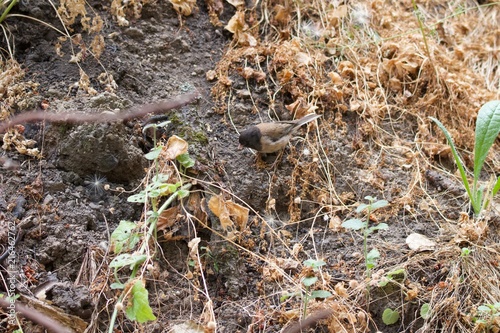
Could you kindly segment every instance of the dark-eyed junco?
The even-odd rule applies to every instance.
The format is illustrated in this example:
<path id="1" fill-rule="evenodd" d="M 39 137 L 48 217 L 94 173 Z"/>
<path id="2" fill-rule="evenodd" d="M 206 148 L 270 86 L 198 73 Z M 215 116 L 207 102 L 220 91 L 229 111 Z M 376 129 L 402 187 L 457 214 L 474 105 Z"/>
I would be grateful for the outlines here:
<path id="1" fill-rule="evenodd" d="M 292 121 L 283 121 L 268 123 L 262 123 L 249 128 L 240 133 L 239 141 L 240 145 L 250 148 L 262 153 L 272 153 L 281 150 L 286 146 L 294 132 L 303 125 L 316 119 L 322 115 L 315 114 L 309 114 L 300 119 Z"/>

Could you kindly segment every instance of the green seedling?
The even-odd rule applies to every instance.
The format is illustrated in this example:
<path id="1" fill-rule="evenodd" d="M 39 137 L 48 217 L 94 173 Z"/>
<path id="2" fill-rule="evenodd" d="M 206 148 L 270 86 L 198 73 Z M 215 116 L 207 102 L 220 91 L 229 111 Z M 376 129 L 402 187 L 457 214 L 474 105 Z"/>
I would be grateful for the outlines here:
<path id="1" fill-rule="evenodd" d="M 152 176 L 144 190 L 129 197 L 127 201 L 144 204 L 147 209 L 144 223 L 139 224 L 129 221 L 121 221 L 119 225 L 111 235 L 111 250 L 117 255 L 108 266 L 114 270 L 115 281 L 111 285 L 111 289 L 121 290 L 110 321 L 108 332 L 112 333 L 118 313 L 124 306 L 124 300 L 127 299 L 125 313 L 128 319 L 140 323 L 156 319 L 149 304 L 148 297 L 148 292 L 145 288 L 143 274 L 147 270 L 145 266 L 150 263 L 154 254 L 149 248 L 152 238 L 156 236 L 156 229 L 159 218 L 162 214 L 175 200 L 189 196 L 192 184 L 179 181 L 171 184 L 172 174 L 159 173 L 158 160 L 162 150 L 162 145 L 156 146 L 156 129 L 161 126 L 167 126 L 168 122 L 157 125 L 153 125 L 155 146 L 145 157 L 155 164 L 156 175 Z M 194 165 L 194 160 L 186 154 L 176 157 L 181 171 Z M 126 282 L 121 281 L 118 273 L 127 268 L 131 272 Z"/>
<path id="2" fill-rule="evenodd" d="M 378 259 L 380 258 L 380 254 L 378 250 L 374 248 L 368 252 L 367 239 L 370 234 L 377 230 L 384 230 L 388 228 L 388 224 L 382 223 L 370 227 L 369 224 L 371 213 L 378 209 L 382 208 L 388 205 L 387 200 L 377 200 L 376 198 L 369 196 L 364 197 L 370 203 L 366 204 L 360 204 L 356 210 L 356 213 L 366 212 L 365 219 L 361 220 L 357 218 L 347 220 L 342 223 L 342 227 L 353 230 L 362 230 L 363 234 L 363 251 L 365 262 L 365 272 L 368 279 L 371 279 L 371 271 L 376 265 Z M 367 304 L 369 304 L 370 292 L 370 285 L 367 283 L 367 297 L 368 299 Z"/>
<path id="3" fill-rule="evenodd" d="M 393 310 L 389 308 L 386 308 L 383 313 L 382 315 L 382 319 L 385 325 L 392 325 L 396 323 L 399 320 L 400 316 L 399 312 L 397 310 Z"/>
<path id="4" fill-rule="evenodd" d="M 367 246 L 367 239 L 370 234 L 377 230 L 384 230 L 388 228 L 388 224 L 382 223 L 370 227 L 369 224 L 370 215 L 376 210 L 384 207 L 388 205 L 387 200 L 378 200 L 370 196 L 364 198 L 369 201 L 369 204 L 360 204 L 355 212 L 359 214 L 365 211 L 365 220 L 361 220 L 357 218 L 350 219 L 342 223 L 342 227 L 353 230 L 362 230 L 363 234 L 363 251 L 365 260 L 366 272 L 369 278 L 371 275 L 371 270 L 375 267 L 376 263 L 380 256 L 378 249 L 372 249 L 369 253 Z"/>
<path id="5" fill-rule="evenodd" d="M 291 293 L 285 293 L 281 296 L 280 301 L 282 302 L 291 297 L 298 297 L 302 299 L 303 303 L 303 318 L 307 316 L 308 302 L 312 299 L 324 299 L 329 297 L 332 295 L 329 291 L 323 290 L 311 290 L 313 285 L 317 282 L 318 278 L 315 276 L 309 276 L 302 278 L 301 282 L 305 289 L 305 293 L 301 290 L 297 292 Z M 315 272 L 319 271 L 319 267 L 326 265 L 325 261 L 309 259 L 304 261 L 304 265 L 310 267 Z"/>
<path id="6" fill-rule="evenodd" d="M 379 287 L 384 287 L 388 284 L 393 281 L 404 281 L 406 278 L 406 272 L 404 268 L 400 268 L 402 269 L 397 269 L 387 273 L 386 275 L 378 284 Z"/>
<path id="7" fill-rule="evenodd" d="M 500 100 L 488 102 L 481 107 L 477 117 L 475 135 L 474 158 L 473 183 L 471 188 L 465 168 L 465 165 L 459 155 L 449 132 L 440 121 L 430 116 L 430 118 L 443 132 L 452 151 L 453 156 L 459 170 L 461 178 L 471 203 L 475 216 L 479 217 L 482 211 L 488 207 L 490 201 L 497 193 L 500 189 L 500 176 L 491 182 L 489 186 L 479 186 L 479 177 L 489 151 L 500 132 Z"/>
<path id="8" fill-rule="evenodd" d="M 480 326 L 482 330 L 479 331 L 484 332 L 497 332 L 500 328 L 499 322 L 500 320 L 500 302 L 492 304 L 485 304 L 478 307 L 477 310 L 476 315 L 472 317 L 472 321 L 474 322 L 476 326 Z"/>
<path id="9" fill-rule="evenodd" d="M 424 303 L 421 307 L 420 312 L 421 317 L 425 320 L 429 318 L 430 318 L 431 314 L 431 309 L 429 304 L 428 303 Z"/>

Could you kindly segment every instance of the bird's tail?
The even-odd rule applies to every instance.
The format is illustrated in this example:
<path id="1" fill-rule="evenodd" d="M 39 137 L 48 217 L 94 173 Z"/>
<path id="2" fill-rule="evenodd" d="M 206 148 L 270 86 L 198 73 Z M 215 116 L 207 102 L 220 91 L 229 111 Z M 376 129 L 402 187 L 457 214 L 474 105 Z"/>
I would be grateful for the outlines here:
<path id="1" fill-rule="evenodd" d="M 319 114 L 311 113 L 313 114 L 309 114 L 298 120 L 297 121 L 295 128 L 297 128 L 320 117 L 322 116 Z"/>

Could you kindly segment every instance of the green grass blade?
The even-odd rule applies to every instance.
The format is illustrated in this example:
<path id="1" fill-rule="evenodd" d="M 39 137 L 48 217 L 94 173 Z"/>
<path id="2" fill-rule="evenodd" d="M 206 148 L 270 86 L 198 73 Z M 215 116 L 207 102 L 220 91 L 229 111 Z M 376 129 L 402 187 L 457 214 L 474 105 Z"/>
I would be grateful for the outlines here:
<path id="1" fill-rule="evenodd" d="M 497 180 L 493 188 L 492 193 L 492 197 L 495 196 L 500 189 L 500 175 L 497 179 Z"/>
<path id="2" fill-rule="evenodd" d="M 478 114 L 476 124 L 475 139 L 474 174 L 474 188 L 476 188 L 477 182 L 489 150 L 500 132 L 500 100 L 497 100 L 488 102 L 481 107 Z"/>
<path id="3" fill-rule="evenodd" d="M 472 193 L 469 184 L 464 166 L 464 164 L 460 158 L 457 151 L 450 134 L 444 126 L 440 121 L 433 117 L 429 117 L 443 132 L 449 144 L 456 163 L 458 168 L 465 188 L 470 199 L 475 213 L 479 215 L 481 202 L 477 203 L 476 200 L 476 193 Z"/>

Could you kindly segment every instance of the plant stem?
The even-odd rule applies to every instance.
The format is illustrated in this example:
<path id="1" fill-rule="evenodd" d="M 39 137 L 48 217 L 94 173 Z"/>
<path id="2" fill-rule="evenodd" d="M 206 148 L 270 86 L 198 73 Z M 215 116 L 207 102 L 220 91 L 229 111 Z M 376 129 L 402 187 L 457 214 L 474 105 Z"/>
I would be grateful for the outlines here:
<path id="1" fill-rule="evenodd" d="M 16 3 L 17 5 L 18 0 L 13 0 L 9 5 L 4 11 L 0 17 L 0 23 L 2 23 L 5 19 L 12 8 Z"/>

